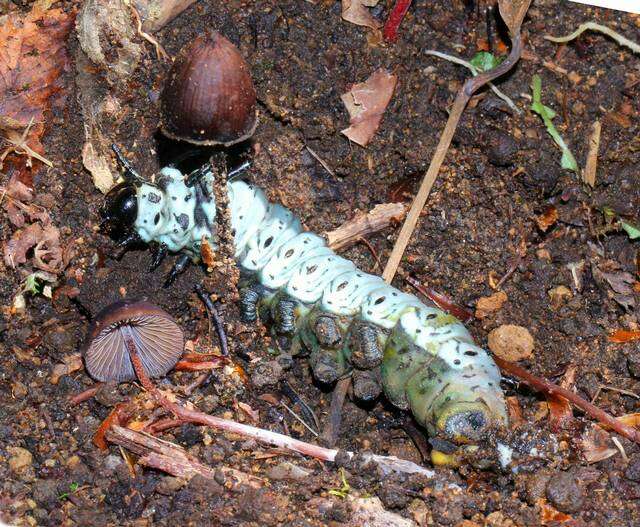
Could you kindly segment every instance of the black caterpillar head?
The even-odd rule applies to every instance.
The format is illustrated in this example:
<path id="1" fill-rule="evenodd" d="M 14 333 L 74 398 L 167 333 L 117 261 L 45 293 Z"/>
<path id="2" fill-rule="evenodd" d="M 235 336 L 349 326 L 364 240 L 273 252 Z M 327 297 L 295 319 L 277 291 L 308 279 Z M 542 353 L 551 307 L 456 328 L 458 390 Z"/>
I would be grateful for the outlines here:
<path id="1" fill-rule="evenodd" d="M 136 191 L 135 185 L 130 182 L 124 182 L 117 185 L 108 192 L 100 212 L 101 218 L 101 230 L 109 235 L 114 239 L 118 239 L 131 230 L 137 218 L 138 207 Z"/>

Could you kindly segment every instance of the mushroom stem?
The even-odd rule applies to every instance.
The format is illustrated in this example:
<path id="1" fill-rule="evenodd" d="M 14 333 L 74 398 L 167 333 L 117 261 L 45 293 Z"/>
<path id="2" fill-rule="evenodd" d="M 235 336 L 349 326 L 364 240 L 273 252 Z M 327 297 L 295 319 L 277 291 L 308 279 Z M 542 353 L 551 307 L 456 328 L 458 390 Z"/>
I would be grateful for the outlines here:
<path id="1" fill-rule="evenodd" d="M 134 341 L 131 329 L 129 326 L 125 325 L 120 328 L 126 346 L 129 353 L 132 365 L 135 372 L 145 390 L 157 397 L 157 389 L 148 376 L 145 371 Z"/>

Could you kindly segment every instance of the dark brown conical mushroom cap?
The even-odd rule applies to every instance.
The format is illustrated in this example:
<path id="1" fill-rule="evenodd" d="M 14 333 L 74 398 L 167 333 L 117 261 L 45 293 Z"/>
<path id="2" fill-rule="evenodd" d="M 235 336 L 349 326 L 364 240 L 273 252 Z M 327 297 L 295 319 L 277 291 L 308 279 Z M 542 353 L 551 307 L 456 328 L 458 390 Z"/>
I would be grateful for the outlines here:
<path id="1" fill-rule="evenodd" d="M 177 56 L 171 69 L 162 94 L 162 120 L 161 127 L 164 134 L 171 138 L 201 145 L 213 145 L 222 144 L 226 146 L 248 139 L 252 135 L 257 125 L 256 95 L 248 66 L 238 49 L 227 39 L 215 31 L 210 31 L 185 46 Z"/>
<path id="2" fill-rule="evenodd" d="M 146 301 L 124 300 L 113 303 L 102 310 L 91 322 L 82 351 L 88 373 L 97 380 L 106 382 L 113 381 L 119 382 L 133 380 L 136 376 L 125 341 L 125 336 L 130 336 L 134 343 L 146 374 L 150 377 L 162 376 L 172 369 L 182 354 L 184 345 L 184 338 L 182 330 L 170 315 L 158 307 Z"/>

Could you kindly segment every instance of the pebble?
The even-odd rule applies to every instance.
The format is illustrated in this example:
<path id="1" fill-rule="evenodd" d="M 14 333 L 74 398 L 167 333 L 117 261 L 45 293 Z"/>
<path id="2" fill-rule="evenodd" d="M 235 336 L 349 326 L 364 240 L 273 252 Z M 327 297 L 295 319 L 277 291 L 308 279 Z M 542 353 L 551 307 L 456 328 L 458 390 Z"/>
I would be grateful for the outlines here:
<path id="1" fill-rule="evenodd" d="M 267 475 L 270 479 L 277 480 L 300 480 L 308 477 L 311 473 L 311 471 L 289 462 L 282 462 L 272 467 L 267 471 Z"/>
<path id="2" fill-rule="evenodd" d="M 548 482 L 546 488 L 546 495 L 551 504 L 560 511 L 566 513 L 573 513 L 580 510 L 584 502 L 584 494 L 580 486 L 573 475 L 568 472 L 558 472 L 551 477 Z"/>
<path id="3" fill-rule="evenodd" d="M 491 133 L 489 140 L 489 146 L 487 154 L 489 162 L 493 165 L 502 167 L 512 165 L 514 162 L 514 157 L 518 150 L 518 146 L 515 140 L 511 135 L 501 131 L 496 130 Z"/>
<path id="4" fill-rule="evenodd" d="M 174 494 L 178 490 L 183 487 L 186 483 L 184 479 L 176 477 L 170 476 L 165 476 L 159 482 L 155 489 L 156 492 L 162 495 L 168 496 Z"/>
<path id="5" fill-rule="evenodd" d="M 8 447 L 7 450 L 11 455 L 8 461 L 8 464 L 11 471 L 22 479 L 31 479 L 33 476 L 33 469 L 32 465 L 33 461 L 33 456 L 27 449 L 20 447 Z"/>
<path id="6" fill-rule="evenodd" d="M 514 325 L 502 325 L 490 332 L 488 336 L 488 345 L 491 351 L 501 359 L 514 362 L 529 358 L 531 357 L 534 347 L 534 340 L 529 331 L 525 327 Z"/>
<path id="7" fill-rule="evenodd" d="M 32 491 L 33 498 L 35 502 L 43 507 L 52 504 L 57 504 L 59 495 L 56 481 L 49 479 L 40 479 L 33 484 Z"/>
<path id="8" fill-rule="evenodd" d="M 252 384 L 257 388 L 261 388 L 267 386 L 274 385 L 278 383 L 283 373 L 283 365 L 277 360 L 271 360 L 257 366 L 251 377 Z"/>
<path id="9" fill-rule="evenodd" d="M 640 346 L 636 346 L 635 349 L 631 350 L 627 356 L 627 366 L 632 377 L 636 378 L 640 378 Z"/>

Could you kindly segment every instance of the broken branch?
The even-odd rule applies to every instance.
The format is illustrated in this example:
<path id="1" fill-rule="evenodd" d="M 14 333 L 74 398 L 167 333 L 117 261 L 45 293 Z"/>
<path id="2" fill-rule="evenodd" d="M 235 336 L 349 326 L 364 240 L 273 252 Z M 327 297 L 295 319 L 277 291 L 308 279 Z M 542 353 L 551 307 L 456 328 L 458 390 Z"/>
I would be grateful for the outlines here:
<path id="1" fill-rule="evenodd" d="M 619 434 L 636 443 L 640 443 L 640 432 L 622 422 L 598 407 L 587 401 L 575 393 L 559 386 L 544 378 L 536 376 L 517 365 L 502 359 L 494 355 L 493 357 L 496 363 L 503 371 L 520 379 L 533 388 L 542 392 L 548 396 L 563 397 L 568 400 L 587 414 L 601 423 L 606 425 Z"/>
<path id="2" fill-rule="evenodd" d="M 336 229 L 323 233 L 326 239 L 330 248 L 336 251 L 343 249 L 356 243 L 365 236 L 382 230 L 390 225 L 394 222 L 399 222 L 403 217 L 406 211 L 404 204 L 400 203 L 387 203 L 376 205 L 369 213 L 360 213 L 350 220 L 346 222 Z"/>

